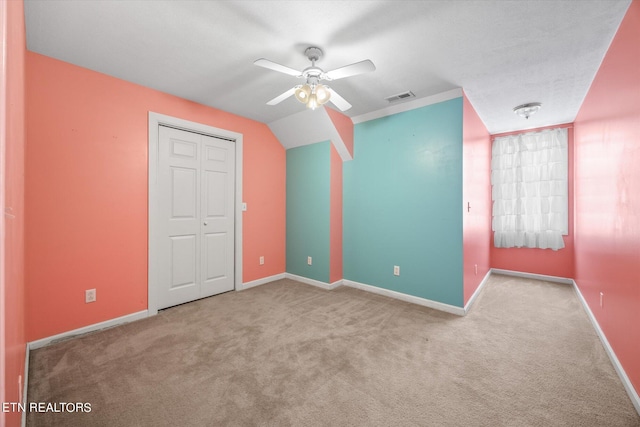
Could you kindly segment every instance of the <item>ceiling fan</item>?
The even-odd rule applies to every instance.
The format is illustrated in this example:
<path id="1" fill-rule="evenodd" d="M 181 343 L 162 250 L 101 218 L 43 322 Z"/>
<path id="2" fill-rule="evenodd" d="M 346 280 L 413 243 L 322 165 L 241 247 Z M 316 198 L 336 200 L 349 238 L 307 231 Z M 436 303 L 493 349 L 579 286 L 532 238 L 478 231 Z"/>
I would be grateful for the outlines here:
<path id="1" fill-rule="evenodd" d="M 322 49 L 312 46 L 306 49 L 304 54 L 311 62 L 311 66 L 299 71 L 263 58 L 256 60 L 253 64 L 299 78 L 305 79 L 305 84 L 296 86 L 267 102 L 267 105 L 276 105 L 294 94 L 296 99 L 304 104 L 309 108 L 314 109 L 329 101 L 342 111 L 347 110 L 353 106 L 327 85 L 321 84 L 323 80 L 330 81 L 357 75 L 375 70 L 375 65 L 369 60 L 365 60 L 345 66 L 326 72 L 314 64 L 323 56 Z"/>

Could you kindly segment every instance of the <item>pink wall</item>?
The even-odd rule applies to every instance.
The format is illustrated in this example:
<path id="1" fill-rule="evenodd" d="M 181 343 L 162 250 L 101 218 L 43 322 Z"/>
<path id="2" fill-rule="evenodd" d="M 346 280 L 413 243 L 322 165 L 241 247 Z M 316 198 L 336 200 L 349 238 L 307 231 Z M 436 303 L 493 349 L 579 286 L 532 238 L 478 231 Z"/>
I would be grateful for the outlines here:
<path id="1" fill-rule="evenodd" d="M 0 133 L 2 151 L 0 155 L 2 162 L 0 177 L 2 200 L 4 243 L 2 250 L 2 262 L 0 287 L 0 342 L 1 402 L 21 402 L 22 392 L 19 383 L 24 384 L 24 366 L 26 345 L 25 326 L 24 227 L 24 161 L 25 139 L 25 55 L 26 50 L 23 1 L 1 1 L 0 6 L 0 29 L 1 45 L 6 61 L 0 71 Z M 0 412 L 0 425 L 20 426 L 21 414 L 16 412 L 9 413 Z"/>
<path id="2" fill-rule="evenodd" d="M 330 108 L 325 108 L 326 111 L 330 119 L 338 132 L 351 156 L 352 159 L 354 155 L 354 127 L 351 118 L 345 115 Z"/>
<path id="3" fill-rule="evenodd" d="M 569 221 L 568 235 L 563 237 L 565 248 L 555 251 L 548 249 L 522 248 L 495 248 L 493 244 L 493 233 L 490 234 L 490 247 L 491 267 L 493 268 L 568 278 L 574 278 L 574 185 L 573 181 L 574 169 L 574 133 L 572 125 L 566 124 L 525 130 L 527 131 L 505 133 L 492 136 L 492 141 L 495 136 L 505 136 L 520 133 L 525 133 L 539 131 L 544 129 L 564 127 L 568 127 L 568 157 L 569 161 L 568 170 L 568 185 Z M 491 193 L 488 198 L 491 200 Z"/>
<path id="4" fill-rule="evenodd" d="M 490 266 L 489 244 L 491 221 L 490 190 L 490 165 L 491 153 L 490 136 L 483 123 L 465 95 L 463 99 L 463 240 L 463 269 L 464 291 L 464 304 L 467 303 L 489 270 Z M 467 202 L 472 207 L 467 211 Z"/>
<path id="5" fill-rule="evenodd" d="M 331 144 L 331 164 L 330 227 L 330 283 L 333 283 L 343 278 L 343 167 L 343 162 L 334 145 L 335 144 Z M 330 108 L 325 108 L 326 111 L 335 128 L 339 134 L 352 158 L 354 154 L 354 127 L 351 118 L 341 113 Z"/>
<path id="6" fill-rule="evenodd" d="M 575 280 L 634 387 L 640 394 L 640 166 L 640 57 L 638 43 L 640 39 L 640 0 L 632 2 L 591 86 L 575 121 Z M 603 307 L 599 306 L 600 292 L 604 294 Z"/>
<path id="7" fill-rule="evenodd" d="M 331 165 L 330 178 L 330 273 L 329 282 L 333 283 L 343 278 L 343 221 L 342 217 L 343 211 L 343 181 L 342 177 L 343 173 L 343 162 L 334 145 L 330 144 L 331 149 L 330 160 Z"/>
<path id="8" fill-rule="evenodd" d="M 243 196 L 248 208 L 243 217 L 243 282 L 285 272 L 285 151 L 266 125 L 27 51 L 27 105 L 26 200 L 27 338 L 33 340 L 147 309 L 147 200 L 148 110 L 237 132 L 243 133 Z M 97 288 L 97 303 L 84 304 L 84 289 Z M 259 255 L 265 256 L 265 265 L 259 266 Z"/>
<path id="9" fill-rule="evenodd" d="M 286 152 L 282 146 L 266 125 L 235 116 L 237 122 L 233 130 L 244 133 L 243 174 L 243 197 L 248 206 L 243 215 L 243 283 L 286 272 Z M 217 127 L 226 128 L 230 122 L 219 122 Z M 259 265 L 259 257 L 264 256 L 265 265 Z"/>

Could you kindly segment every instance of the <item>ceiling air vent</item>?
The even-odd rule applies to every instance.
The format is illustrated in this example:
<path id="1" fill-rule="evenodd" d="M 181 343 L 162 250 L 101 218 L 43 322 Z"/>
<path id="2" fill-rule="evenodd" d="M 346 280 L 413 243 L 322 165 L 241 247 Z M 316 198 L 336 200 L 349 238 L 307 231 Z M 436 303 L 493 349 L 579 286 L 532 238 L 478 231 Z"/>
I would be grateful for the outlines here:
<path id="1" fill-rule="evenodd" d="M 411 91 L 408 91 L 398 94 L 385 98 L 389 103 L 393 103 L 405 100 L 412 98 L 415 98 L 415 96 Z"/>

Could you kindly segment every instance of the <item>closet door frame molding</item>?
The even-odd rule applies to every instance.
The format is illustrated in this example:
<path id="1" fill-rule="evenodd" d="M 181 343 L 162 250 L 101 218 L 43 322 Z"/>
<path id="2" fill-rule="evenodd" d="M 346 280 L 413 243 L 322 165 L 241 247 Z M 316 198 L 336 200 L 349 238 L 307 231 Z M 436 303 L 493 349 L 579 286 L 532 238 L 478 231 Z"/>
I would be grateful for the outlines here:
<path id="1" fill-rule="evenodd" d="M 234 238 L 235 249 L 234 260 L 234 286 L 236 291 L 243 289 L 242 283 L 242 193 L 243 135 L 239 133 L 149 111 L 148 119 L 148 276 L 147 280 L 148 290 L 148 316 L 157 315 L 159 305 L 157 293 L 158 273 L 157 243 L 160 236 L 158 232 L 158 224 L 161 219 L 158 204 L 159 190 L 157 186 L 158 181 L 159 157 L 159 125 L 233 141 L 235 148 L 235 163 Z"/>

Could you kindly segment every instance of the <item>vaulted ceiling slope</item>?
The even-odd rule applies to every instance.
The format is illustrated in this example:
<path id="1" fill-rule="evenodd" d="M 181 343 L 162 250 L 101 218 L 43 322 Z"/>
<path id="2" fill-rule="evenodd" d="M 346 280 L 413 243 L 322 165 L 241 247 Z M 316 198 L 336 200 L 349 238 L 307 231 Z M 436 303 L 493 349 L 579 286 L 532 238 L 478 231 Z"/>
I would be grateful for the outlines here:
<path id="1" fill-rule="evenodd" d="M 385 97 L 411 90 L 419 99 L 462 87 L 491 134 L 573 121 L 631 0 L 594 0 L 366 1 L 246 1 L 26 0 L 25 5 L 28 50 L 269 124 L 298 112 L 305 107 L 292 97 L 274 107 L 265 103 L 301 81 L 293 77 L 255 66 L 252 62 L 262 57 L 301 71 L 310 64 L 302 52 L 310 45 L 322 47 L 325 56 L 316 65 L 329 70 L 369 58 L 378 67 L 374 72 L 335 81 L 330 85 L 354 106 L 344 113 L 353 118 L 389 107 Z M 543 102 L 542 110 L 527 121 L 513 114 L 513 106 L 528 102 Z"/>

